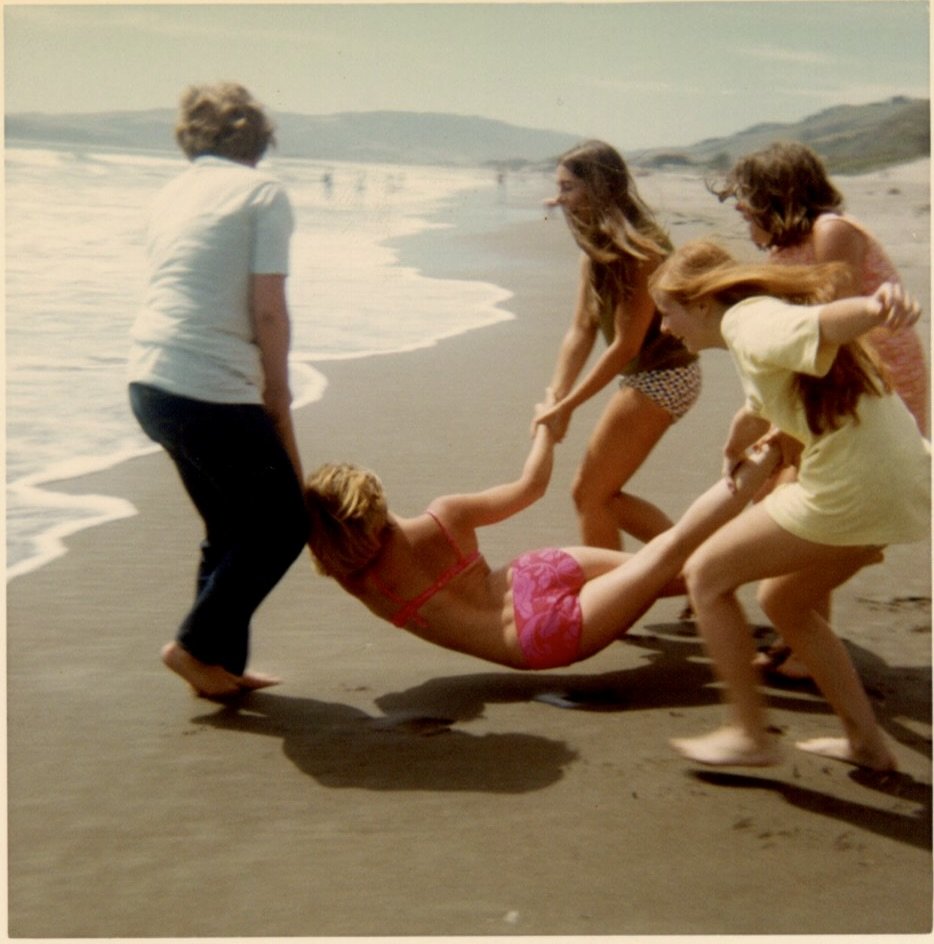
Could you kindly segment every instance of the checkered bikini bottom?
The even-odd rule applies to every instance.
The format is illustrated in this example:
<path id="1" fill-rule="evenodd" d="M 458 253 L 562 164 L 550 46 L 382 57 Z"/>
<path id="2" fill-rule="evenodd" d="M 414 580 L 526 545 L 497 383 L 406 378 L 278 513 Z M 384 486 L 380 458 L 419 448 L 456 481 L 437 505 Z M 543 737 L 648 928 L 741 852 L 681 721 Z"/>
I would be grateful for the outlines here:
<path id="1" fill-rule="evenodd" d="M 641 392 L 668 412 L 675 422 L 683 417 L 698 399 L 701 391 L 701 372 L 699 362 L 696 361 L 686 366 L 664 370 L 642 372 L 623 376 L 619 387 L 630 387 Z"/>

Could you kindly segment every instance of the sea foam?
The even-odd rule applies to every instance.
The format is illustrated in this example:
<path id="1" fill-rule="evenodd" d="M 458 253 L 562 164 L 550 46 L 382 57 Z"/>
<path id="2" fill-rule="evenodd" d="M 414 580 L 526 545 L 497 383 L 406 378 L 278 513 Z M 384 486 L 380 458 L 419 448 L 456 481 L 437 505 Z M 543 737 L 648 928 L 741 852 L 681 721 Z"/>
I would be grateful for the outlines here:
<path id="1" fill-rule="evenodd" d="M 145 280 L 143 232 L 147 207 L 156 190 L 185 167 L 184 160 L 173 156 L 9 146 L 6 151 L 7 579 L 26 573 L 65 553 L 64 539 L 75 531 L 136 513 L 131 503 L 117 496 L 67 494 L 55 484 L 110 467 L 155 449 L 138 428 L 128 408 L 124 376 L 128 336 Z M 416 348 L 512 317 L 502 306 L 510 293 L 490 283 L 432 279 L 403 264 L 390 242 L 440 225 L 431 219 L 445 201 L 464 191 L 494 193 L 493 172 L 467 169 L 272 160 L 266 163 L 287 187 L 297 218 L 288 288 L 293 331 L 290 371 L 296 409 L 327 395 L 326 361 L 385 354 Z"/>

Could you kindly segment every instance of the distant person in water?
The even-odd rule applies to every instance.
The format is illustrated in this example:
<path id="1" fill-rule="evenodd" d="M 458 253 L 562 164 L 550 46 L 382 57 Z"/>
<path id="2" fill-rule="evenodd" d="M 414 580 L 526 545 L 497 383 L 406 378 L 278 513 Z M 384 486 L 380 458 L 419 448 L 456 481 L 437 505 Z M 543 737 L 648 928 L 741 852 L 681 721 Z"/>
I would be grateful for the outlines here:
<path id="1" fill-rule="evenodd" d="M 730 351 L 747 399 L 733 420 L 723 452 L 725 468 L 730 468 L 763 434 L 784 436 L 801 445 L 798 475 L 728 522 L 692 554 L 684 571 L 698 626 L 726 692 L 729 724 L 709 734 L 675 741 L 674 746 L 690 760 L 716 765 L 769 765 L 779 759 L 757 688 L 751 633 L 736 595 L 739 587 L 759 580 L 759 605 L 805 665 L 844 726 L 844 738 L 825 737 L 798 743 L 806 751 L 885 771 L 897 766 L 846 650 L 821 612 L 821 600 L 867 565 L 880 562 L 885 545 L 918 541 L 930 534 L 930 448 L 903 402 L 891 392 L 873 354 L 859 339 L 870 329 L 910 330 L 920 314 L 917 304 L 896 284 L 886 283 L 868 297 L 838 298 L 840 281 L 850 277 L 844 265 L 781 266 L 737 263 L 718 245 L 702 240 L 679 248 L 654 274 L 649 286 L 663 317 L 663 328 L 682 339 L 692 351 L 719 347 Z"/>
<path id="2" fill-rule="evenodd" d="M 684 593 L 679 573 L 690 552 L 744 507 L 780 461 L 780 450 L 764 444 L 738 463 L 731 477 L 720 481 L 695 501 L 677 523 L 633 554 L 591 547 L 547 548 L 524 553 L 505 566 L 491 568 L 479 551 L 476 529 L 506 520 L 532 504 L 545 492 L 552 471 L 554 437 L 548 425 L 539 424 L 519 479 L 477 493 L 444 495 L 431 501 L 424 512 L 408 519 L 390 512 L 381 482 L 374 473 L 350 464 L 326 464 L 310 475 L 304 487 L 310 525 L 310 546 L 319 571 L 335 580 L 377 616 L 436 645 L 518 669 L 550 669 L 587 659 L 621 636 L 660 596 Z"/>
<path id="3" fill-rule="evenodd" d="M 232 83 L 189 88 L 182 96 L 175 138 L 191 164 L 156 196 L 150 216 L 146 244 L 149 266 L 148 290 L 133 328 L 129 363 L 130 403 L 143 430 L 169 454 L 205 526 L 194 601 L 174 640 L 163 649 L 163 661 L 203 696 L 220 697 L 274 684 L 275 679 L 247 671 L 251 616 L 306 545 L 307 529 L 301 485 L 302 472 L 292 424 L 287 360 L 290 328 L 285 289 L 293 218 L 288 197 L 276 179 L 255 167 L 274 140 L 272 123 L 246 89 Z"/>
<path id="4" fill-rule="evenodd" d="M 675 338 L 660 333 L 659 317 L 647 288 L 649 276 L 672 249 L 668 237 L 640 196 L 622 156 L 605 142 L 589 141 L 568 151 L 559 159 L 556 177 L 558 195 L 548 204 L 560 207 L 581 253 L 577 299 L 573 318 L 561 345 L 550 385 L 553 401 L 543 407 L 535 422 L 549 424 L 559 442 L 563 439 L 576 409 L 613 383 L 617 385 L 593 431 L 572 488 L 582 544 L 619 550 L 623 546 L 621 531 L 644 543 L 671 526 L 670 517 L 650 501 L 623 490 L 667 430 L 688 412 L 699 396 L 701 384 L 699 361 Z M 589 370 L 580 377 L 600 334 L 607 345 Z"/>

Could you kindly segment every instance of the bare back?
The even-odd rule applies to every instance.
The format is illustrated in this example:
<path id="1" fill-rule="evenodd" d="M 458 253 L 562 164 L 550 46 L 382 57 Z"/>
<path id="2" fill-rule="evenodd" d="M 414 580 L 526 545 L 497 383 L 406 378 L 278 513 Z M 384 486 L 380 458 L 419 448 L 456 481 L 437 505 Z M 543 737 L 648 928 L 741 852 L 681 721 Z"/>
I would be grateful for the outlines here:
<path id="1" fill-rule="evenodd" d="M 477 547 L 475 532 L 453 536 L 439 518 L 429 510 L 413 519 L 392 518 L 390 533 L 376 559 L 345 587 L 379 617 L 434 644 L 504 665 L 521 666 L 521 656 L 515 642 L 515 634 L 507 629 L 512 607 L 507 602 L 508 581 L 506 567 L 492 571 Z"/>

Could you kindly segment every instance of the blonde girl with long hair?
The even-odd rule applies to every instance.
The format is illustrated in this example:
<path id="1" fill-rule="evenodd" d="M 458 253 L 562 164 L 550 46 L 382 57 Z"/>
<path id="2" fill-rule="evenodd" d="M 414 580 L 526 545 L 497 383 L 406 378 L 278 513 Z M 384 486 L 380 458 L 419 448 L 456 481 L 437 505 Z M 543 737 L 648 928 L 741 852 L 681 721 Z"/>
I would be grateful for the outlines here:
<path id="1" fill-rule="evenodd" d="M 588 141 L 561 156 L 557 170 L 558 196 L 548 204 L 561 207 L 572 236 L 582 252 L 577 300 L 572 322 L 564 337 L 549 387 L 549 398 L 534 420 L 549 425 L 559 443 L 565 436 L 574 411 L 615 381 L 619 383 L 592 432 L 572 488 L 582 543 L 596 547 L 622 549 L 621 531 L 645 542 L 671 526 L 671 519 L 653 503 L 623 490 L 667 430 L 690 409 L 699 395 L 701 382 L 698 360 L 676 339 L 662 335 L 658 313 L 648 291 L 648 278 L 672 249 L 668 237 L 640 197 L 627 166 L 617 151 L 601 141 Z M 607 346 L 585 374 L 584 369 L 601 333 Z"/>
<path id="2" fill-rule="evenodd" d="M 729 724 L 707 735 L 672 742 L 690 760 L 717 765 L 769 765 L 779 758 L 757 687 L 752 637 L 736 593 L 742 585 L 759 580 L 758 603 L 801 660 L 842 722 L 845 737 L 825 737 L 798 743 L 802 750 L 876 769 L 894 769 L 897 761 L 882 735 L 853 663 L 821 612 L 821 600 L 867 565 L 881 561 L 885 545 L 922 540 L 930 530 L 930 446 L 861 338 L 878 325 L 895 332 L 910 329 L 920 315 L 917 304 L 896 284 L 886 283 L 869 296 L 836 298 L 849 273 L 841 264 L 795 267 L 739 264 L 717 245 L 700 240 L 677 251 L 653 275 L 650 286 L 666 331 L 682 339 L 691 351 L 723 347 L 731 353 L 747 399 L 732 421 L 724 451 L 724 469 L 727 473 L 755 440 L 774 429 L 801 447 L 797 478 L 778 487 L 715 533 L 688 560 L 684 573 L 701 634 L 727 694 Z"/>

